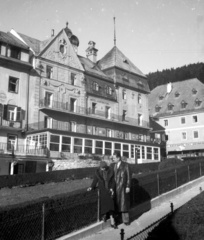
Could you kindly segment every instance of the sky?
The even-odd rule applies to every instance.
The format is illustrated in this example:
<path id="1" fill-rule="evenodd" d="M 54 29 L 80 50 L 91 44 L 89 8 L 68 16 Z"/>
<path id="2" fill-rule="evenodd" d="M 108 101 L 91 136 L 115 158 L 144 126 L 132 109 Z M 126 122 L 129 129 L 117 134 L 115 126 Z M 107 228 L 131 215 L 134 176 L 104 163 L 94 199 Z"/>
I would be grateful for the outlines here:
<path id="1" fill-rule="evenodd" d="M 45 40 L 51 36 L 51 28 L 57 34 L 61 29 L 66 27 L 66 21 L 73 34 L 79 38 L 80 43 L 78 51 L 79 55 L 86 56 L 85 50 L 87 49 L 89 40 L 95 41 L 98 52 L 98 60 L 114 47 L 114 23 L 113 18 L 115 15 L 116 43 L 117 47 L 145 74 L 166 69 L 175 68 L 199 62 L 204 62 L 204 0 L 0 0 L 0 31 L 7 32 L 13 29 L 18 32 L 40 40 Z"/>

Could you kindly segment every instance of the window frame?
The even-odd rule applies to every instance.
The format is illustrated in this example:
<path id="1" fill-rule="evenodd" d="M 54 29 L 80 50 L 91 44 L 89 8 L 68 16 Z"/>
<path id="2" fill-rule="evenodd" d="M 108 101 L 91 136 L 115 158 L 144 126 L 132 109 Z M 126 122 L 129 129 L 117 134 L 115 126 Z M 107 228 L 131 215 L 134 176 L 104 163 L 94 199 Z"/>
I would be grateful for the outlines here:
<path id="1" fill-rule="evenodd" d="M 165 127 L 169 126 L 169 122 L 168 119 L 164 119 L 164 125 Z"/>
<path id="2" fill-rule="evenodd" d="M 18 94 L 19 90 L 19 78 L 14 77 L 10 76 L 9 75 L 8 88 L 8 92 L 9 92 L 13 93 Z M 14 83 L 11 83 L 12 80 L 16 80 L 17 82 L 15 84 L 15 91 L 12 91 L 10 85 L 13 84 L 14 86 Z"/>
<path id="3" fill-rule="evenodd" d="M 194 130 L 193 133 L 193 139 L 197 139 L 195 140 L 199 139 L 199 131 L 198 130 Z M 195 133 L 197 133 L 197 137 L 195 137 Z"/>
<path id="4" fill-rule="evenodd" d="M 180 118 L 181 120 L 180 124 L 181 122 L 181 125 L 185 125 L 186 123 L 186 117 L 183 116 Z M 182 121 L 183 119 L 184 121 L 183 123 Z"/>
<path id="5" fill-rule="evenodd" d="M 193 124 L 197 124 L 198 122 L 198 115 L 193 115 L 192 118 L 192 122 Z M 193 120 L 197 119 L 196 120 L 196 121 Z M 195 118 L 194 119 L 194 117 L 195 117 Z"/>
<path id="6" fill-rule="evenodd" d="M 181 134 L 181 139 L 183 140 L 187 140 L 187 132 L 186 131 L 182 131 Z M 184 139 L 184 135 L 185 133 L 185 137 Z"/>
<path id="7" fill-rule="evenodd" d="M 46 66 L 46 78 L 51 79 L 53 78 L 53 66 L 47 65 Z"/>

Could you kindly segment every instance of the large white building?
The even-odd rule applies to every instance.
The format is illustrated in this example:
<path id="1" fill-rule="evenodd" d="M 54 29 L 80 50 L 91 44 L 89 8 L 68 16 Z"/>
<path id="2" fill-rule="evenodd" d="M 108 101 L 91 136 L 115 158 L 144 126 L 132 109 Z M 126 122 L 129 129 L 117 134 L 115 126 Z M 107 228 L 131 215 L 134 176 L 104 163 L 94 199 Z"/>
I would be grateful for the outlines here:
<path id="1" fill-rule="evenodd" d="M 157 87 L 153 89 L 149 97 L 150 107 L 150 114 L 153 118 L 156 123 L 160 126 L 160 130 L 157 126 L 153 130 L 157 139 L 161 133 L 165 133 L 166 137 L 166 151 L 169 156 L 204 156 L 204 84 L 196 78 L 193 79 L 191 79 L 179 82 L 169 83 L 166 85 L 162 85 Z"/>
<path id="2" fill-rule="evenodd" d="M 44 41 L 38 40 L 14 31 L 7 33 L 0 32 L 0 64 L 1 77 L 0 81 L 1 126 L 5 134 L 0 133 L 1 151 L 1 169 L 0 174 L 7 174 L 42 171 L 48 169 L 49 159 L 68 159 L 85 154 L 94 154 L 102 156 L 110 156 L 116 150 L 131 161 L 139 163 L 156 161 L 160 161 L 160 145 L 151 141 L 150 136 L 148 104 L 149 89 L 146 77 L 115 45 L 101 60 L 97 61 L 97 51 L 95 42 L 90 41 L 84 50 L 86 57 L 78 55 L 79 40 L 68 27 L 68 23 L 57 35 L 52 34 L 50 38 Z M 14 67 L 6 62 L 16 63 Z M 23 146 L 20 152 L 19 144 Z M 8 160 L 2 161 L 6 156 Z M 7 108 L 9 112 L 6 116 Z M 12 154 L 9 153 L 13 148 Z M 4 162 L 8 163 L 6 167 Z M 15 134 L 11 134 L 15 130 Z"/>

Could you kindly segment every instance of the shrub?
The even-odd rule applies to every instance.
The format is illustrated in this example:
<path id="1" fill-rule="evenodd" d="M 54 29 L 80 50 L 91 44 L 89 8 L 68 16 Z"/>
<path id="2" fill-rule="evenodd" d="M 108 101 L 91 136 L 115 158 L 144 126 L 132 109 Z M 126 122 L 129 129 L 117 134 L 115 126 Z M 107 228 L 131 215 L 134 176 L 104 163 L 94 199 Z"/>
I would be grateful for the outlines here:
<path id="1" fill-rule="evenodd" d="M 182 160 L 181 160 L 177 158 L 168 158 L 170 159 L 165 159 L 165 160 L 159 163 L 158 170 L 161 170 L 169 168 L 176 167 L 182 165 L 183 165 L 183 164 Z"/>

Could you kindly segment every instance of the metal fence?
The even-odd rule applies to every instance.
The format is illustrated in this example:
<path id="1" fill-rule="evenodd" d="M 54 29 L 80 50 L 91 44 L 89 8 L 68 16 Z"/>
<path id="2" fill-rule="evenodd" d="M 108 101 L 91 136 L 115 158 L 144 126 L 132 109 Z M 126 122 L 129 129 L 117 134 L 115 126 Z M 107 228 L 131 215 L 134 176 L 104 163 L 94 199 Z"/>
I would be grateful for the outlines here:
<path id="1" fill-rule="evenodd" d="M 100 207 L 99 196 L 96 191 L 87 192 L 85 189 L 80 191 L 53 197 L 55 198 L 40 199 L 37 201 L 5 208 L 0 210 L 0 239 L 5 240 L 15 239 L 16 240 L 50 240 L 55 239 L 83 228 L 100 220 Z M 151 199 L 165 192 L 169 191 L 190 181 L 204 175 L 204 162 L 198 162 L 191 164 L 170 170 L 143 175 L 136 175 L 132 180 L 131 195 L 130 193 L 131 202 L 131 206 L 134 207 L 141 203 L 149 201 L 150 203 Z M 142 238 L 134 238 L 140 240 L 144 239 L 146 233 L 156 226 L 156 223 L 139 235 L 144 237 Z M 147 211 L 151 208 L 147 208 L 143 211 Z"/>

